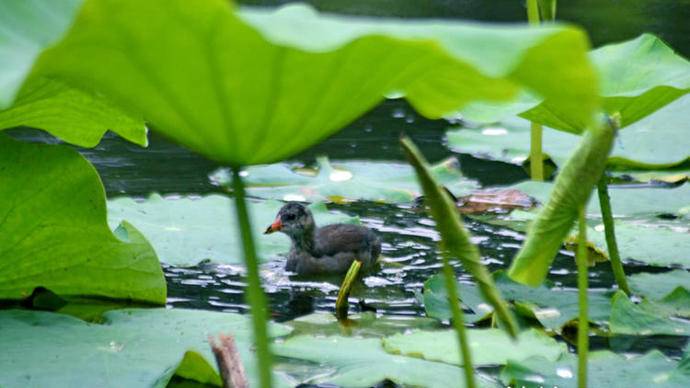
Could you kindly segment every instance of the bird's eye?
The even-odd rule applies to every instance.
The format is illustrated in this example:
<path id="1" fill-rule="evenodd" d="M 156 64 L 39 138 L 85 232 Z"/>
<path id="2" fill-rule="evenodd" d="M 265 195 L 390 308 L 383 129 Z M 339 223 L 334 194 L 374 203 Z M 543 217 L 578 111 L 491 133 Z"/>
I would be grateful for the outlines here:
<path id="1" fill-rule="evenodd" d="M 288 221 L 294 221 L 296 219 L 296 215 L 294 214 L 289 214 L 285 215 L 285 220 Z"/>

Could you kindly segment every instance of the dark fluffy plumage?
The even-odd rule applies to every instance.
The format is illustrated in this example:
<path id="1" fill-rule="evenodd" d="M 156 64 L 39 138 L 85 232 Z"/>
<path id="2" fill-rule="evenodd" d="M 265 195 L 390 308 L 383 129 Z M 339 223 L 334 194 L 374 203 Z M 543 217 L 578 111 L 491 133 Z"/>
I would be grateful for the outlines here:
<path id="1" fill-rule="evenodd" d="M 291 238 L 292 244 L 288 257 L 286 269 L 301 275 L 324 274 L 344 274 L 355 259 L 362 261 L 364 269 L 369 269 L 375 265 L 381 250 L 381 244 L 380 240 L 373 231 L 363 226 L 347 224 L 335 224 L 317 227 L 314 222 L 311 212 L 301 204 L 292 202 L 284 205 L 279 212 L 275 223 L 277 229 L 268 228 L 266 232 L 280 231 L 286 234 Z"/>

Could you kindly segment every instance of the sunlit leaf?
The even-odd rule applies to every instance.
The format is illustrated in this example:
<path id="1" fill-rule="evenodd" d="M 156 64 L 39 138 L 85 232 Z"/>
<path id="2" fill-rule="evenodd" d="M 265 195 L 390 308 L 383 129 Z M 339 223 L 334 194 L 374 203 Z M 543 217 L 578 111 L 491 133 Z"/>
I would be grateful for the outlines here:
<path id="1" fill-rule="evenodd" d="M 220 162 L 235 165 L 266 163 L 283 159 L 325 138 L 380 102 L 388 92 L 402 92 L 421 113 L 431 118 L 450 114 L 472 100 L 508 100 L 525 88 L 537 93 L 577 120 L 589 121 L 598 105 L 596 77 L 587 57 L 588 42 L 583 31 L 572 27 L 552 26 L 535 29 L 519 26 L 480 26 L 447 21 L 370 20 L 351 17 L 318 15 L 311 8 L 300 5 L 287 7 L 276 12 L 246 8 L 238 17 L 225 0 L 197 1 L 192 8 L 187 1 L 87 0 L 66 38 L 40 56 L 30 78 L 49 76 L 75 87 L 104 94 L 128 112 L 136 113 L 175 141 Z"/>
<path id="2" fill-rule="evenodd" d="M 93 166 L 75 151 L 63 146 L 56 146 L 22 143 L 0 134 L 0 299 L 17 299 L 29 296 L 36 287 L 42 286 L 60 295 L 84 295 L 133 300 L 163 304 L 166 299 L 166 284 L 156 254 L 144 237 L 131 225 L 123 222 L 114 233 L 107 226 L 105 195 L 101 182 Z"/>
<path id="3" fill-rule="evenodd" d="M 38 77 L 27 83 L 23 84 L 35 60 L 45 48 L 59 39 L 69 27 L 83 0 L 47 1 L 35 0 L 29 1 L 9 0 L 0 3 L 0 74 L 0 130 L 20 126 L 27 126 L 42 129 L 67 142 L 86 147 L 93 147 L 98 143 L 106 130 L 111 130 L 128 140 L 143 146 L 147 144 L 146 129 L 141 119 L 127 114 L 103 96 L 72 88 L 59 81 Z"/>
<path id="4" fill-rule="evenodd" d="M 472 355 L 473 365 L 478 366 L 497 365 L 504 364 L 509 360 L 523 360 L 532 356 L 539 355 L 553 361 L 568 351 L 565 343 L 559 343 L 554 339 L 535 329 L 522 332 L 518 335 L 517 340 L 510 338 L 504 331 L 496 329 L 468 329 L 467 333 Z M 403 333 L 384 338 L 383 345 L 388 352 L 422 358 L 431 361 L 438 361 L 461 365 L 461 356 L 456 345 L 455 332 L 451 330 L 435 331 L 426 331 L 418 330 L 410 333 Z"/>
<path id="5" fill-rule="evenodd" d="M 330 162 L 326 157 L 317 158 L 317 166 L 313 169 L 293 169 L 285 164 L 249 167 L 245 172 L 244 182 L 248 187 L 249 196 L 287 200 L 318 201 L 331 200 L 337 202 L 363 200 L 391 203 L 410 203 L 421 195 L 421 190 L 416 180 L 413 169 L 407 164 L 391 162 L 339 161 Z M 459 169 L 457 160 L 453 158 L 441 162 L 431 167 L 435 177 L 456 195 L 463 195 L 478 187 L 476 182 L 463 177 Z M 229 175 L 226 170 L 220 170 L 212 175 L 211 180 L 229 186 Z"/>
<path id="6" fill-rule="evenodd" d="M 0 384 L 4 387 L 22 387 L 26 385 L 60 387 L 88 386 L 164 387 L 180 367 L 185 378 L 206 382 L 219 383 L 213 355 L 207 342 L 208 336 L 224 333 L 234 337 L 250 383 L 254 386 L 254 358 L 251 351 L 252 341 L 249 317 L 236 314 L 178 309 L 130 309 L 107 312 L 103 324 L 92 324 L 61 314 L 15 310 L 0 311 L 0 324 L 3 334 L 0 339 Z M 274 324 L 270 326 L 272 336 L 281 336 L 290 333 L 290 327 Z"/>
<path id="7" fill-rule="evenodd" d="M 531 225 L 525 242 L 512 263 L 508 275 L 515 280 L 529 285 L 536 286 L 543 282 L 554 258 L 560 249 L 563 242 L 569 233 L 578 213 L 578 208 L 587 205 L 592 189 L 603 173 L 607 157 L 612 146 L 614 135 L 614 129 L 607 125 L 603 125 L 591 129 L 584 135 L 580 144 L 558 175 L 548 201 L 535 220 Z"/>
<path id="8" fill-rule="evenodd" d="M 226 196 L 212 194 L 199 198 L 174 198 L 166 199 L 154 194 L 144 201 L 136 201 L 130 198 L 117 198 L 108 201 L 109 222 L 114 225 L 126 219 L 141 230 L 151 242 L 162 262 L 180 266 L 192 266 L 203 260 L 209 260 L 216 263 L 234 264 L 243 263 L 243 253 L 237 224 L 233 223 L 235 208 L 234 202 Z M 252 215 L 252 227 L 255 235 L 259 257 L 264 260 L 274 259 L 281 254 L 287 254 L 290 247 L 290 241 L 288 237 L 279 233 L 267 235 L 261 233 L 272 223 L 283 203 L 278 201 L 249 201 L 249 210 Z M 357 223 L 359 219 L 336 212 L 329 212 L 323 204 L 312 204 L 310 208 L 318 225 L 341 222 Z"/>

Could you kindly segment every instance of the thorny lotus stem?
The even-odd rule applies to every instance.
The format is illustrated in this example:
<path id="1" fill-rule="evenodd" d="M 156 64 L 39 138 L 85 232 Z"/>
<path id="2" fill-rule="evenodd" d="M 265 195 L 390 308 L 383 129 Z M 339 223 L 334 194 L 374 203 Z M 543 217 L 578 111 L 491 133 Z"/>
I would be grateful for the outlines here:
<path id="1" fill-rule="evenodd" d="M 610 201 L 610 197 L 608 193 L 607 178 L 606 174 L 603 173 L 597 187 L 601 213 L 605 229 L 605 235 L 609 258 L 616 282 L 619 288 L 629 296 L 631 292 L 629 288 L 617 245 L 614 223 Z"/>
<path id="2" fill-rule="evenodd" d="M 342 320 L 347 319 L 349 305 L 348 300 L 349 295 L 353 284 L 358 275 L 362 265 L 362 262 L 358 260 L 354 260 L 349 269 L 345 277 L 339 290 L 336 302 L 336 316 L 338 320 Z"/>
<path id="3" fill-rule="evenodd" d="M 465 384 L 467 388 L 476 388 L 474 376 L 474 372 L 471 354 L 469 346 L 469 342 L 464 324 L 464 314 L 458 302 L 459 298 L 455 274 L 453 267 L 450 264 L 447 252 L 442 254 L 444 279 L 447 292 L 449 306 L 451 310 L 452 324 L 457 335 L 458 345 L 461 351 L 463 368 L 465 377 Z"/>
<path id="4" fill-rule="evenodd" d="M 586 228 L 585 207 L 584 205 L 579 208 L 578 237 L 578 247 L 576 255 L 578 287 L 578 298 L 579 310 L 577 340 L 578 362 L 578 388 L 586 388 L 587 384 L 587 363 L 589 343 L 589 331 L 588 308 L 588 258 Z"/>
<path id="5" fill-rule="evenodd" d="M 245 191 L 239 168 L 233 166 L 232 171 L 233 177 L 232 182 L 235 199 L 237 220 L 240 226 L 241 238 L 244 252 L 245 262 L 247 268 L 248 284 L 246 291 L 246 297 L 251 309 L 254 340 L 256 347 L 258 366 L 257 370 L 261 388 L 272 388 L 272 358 L 269 345 L 267 325 L 268 325 L 267 303 L 261 284 L 255 246 L 245 198 Z"/>

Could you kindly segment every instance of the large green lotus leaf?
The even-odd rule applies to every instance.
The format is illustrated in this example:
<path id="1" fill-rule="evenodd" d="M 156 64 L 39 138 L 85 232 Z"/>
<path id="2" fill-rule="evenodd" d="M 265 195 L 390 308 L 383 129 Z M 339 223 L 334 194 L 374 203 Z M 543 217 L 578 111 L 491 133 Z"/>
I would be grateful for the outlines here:
<path id="1" fill-rule="evenodd" d="M 685 96 L 664 107 L 654 114 L 641 120 L 618 133 L 614 146 L 608 161 L 609 168 L 622 170 L 631 169 L 663 169 L 682 164 L 690 159 L 690 138 L 687 134 L 690 129 L 686 119 L 690 114 L 690 96 Z M 526 120 L 514 118 L 496 126 L 480 128 L 465 128 L 447 132 L 448 144 L 452 150 L 516 164 L 520 164 L 528 157 L 530 148 L 530 125 Z M 568 157 L 573 151 L 579 140 L 577 135 L 545 128 L 543 134 L 543 149 L 554 161 L 559 166 L 563 166 Z"/>
<path id="2" fill-rule="evenodd" d="M 347 387 L 370 387 L 387 379 L 404 386 L 449 387 L 464 387 L 463 370 L 456 366 L 409 357 L 390 354 L 385 351 L 379 338 L 362 338 L 335 336 L 321 336 L 299 335 L 290 338 L 273 346 L 274 355 L 315 362 L 319 364 L 318 372 L 305 382 L 316 384 L 329 383 Z M 495 386 L 478 376 L 480 386 Z"/>
<path id="3" fill-rule="evenodd" d="M 147 200 L 139 201 L 125 197 L 108 200 L 109 223 L 115 225 L 123 220 L 127 220 L 137 227 L 149 238 L 161 261 L 172 265 L 185 266 L 195 265 L 203 260 L 210 260 L 217 263 L 234 264 L 243 263 L 243 253 L 238 226 L 235 222 L 235 204 L 226 196 L 213 194 L 194 199 L 188 197 L 184 198 L 166 199 L 154 193 Z M 273 221 L 283 203 L 278 201 L 259 201 L 251 200 L 249 204 L 253 230 L 256 240 L 259 257 L 263 260 L 275 259 L 277 255 L 287 253 L 290 247 L 290 241 L 288 237 L 279 233 L 268 235 L 261 234 Z M 336 212 L 331 212 L 322 204 L 311 204 L 310 208 L 314 215 L 317 225 L 342 222 L 349 223 L 357 223 L 359 219 Z"/>
<path id="4" fill-rule="evenodd" d="M 660 352 L 655 350 L 644 355 L 630 356 L 616 354 L 609 351 L 599 351 L 591 352 L 588 357 L 588 367 L 587 384 L 591 387 L 600 387 L 623 388 L 647 386 L 665 388 L 684 388 L 690 384 L 690 372 L 679 363 L 669 359 Z M 577 387 L 577 359 L 575 355 L 569 354 L 560 360 L 551 362 L 541 357 L 534 357 L 524 361 L 510 361 L 506 367 L 501 371 L 501 380 L 507 385 L 529 388 L 550 387 L 573 388 Z"/>
<path id="5" fill-rule="evenodd" d="M 413 170 L 408 164 L 391 162 L 341 161 L 330 162 L 326 157 L 317 158 L 317 165 L 315 169 L 292 169 L 286 164 L 279 164 L 249 167 L 245 172 L 244 182 L 248 187 L 248 194 L 256 197 L 288 200 L 311 201 L 332 200 L 336 202 L 362 200 L 390 203 L 402 203 L 411 202 L 422 194 Z M 454 157 L 437 164 L 431 168 L 437 179 L 456 195 L 463 195 L 479 187 L 476 182 L 462 177 L 457 161 Z M 211 180 L 228 185 L 229 175 L 226 170 L 221 170 L 212 175 Z"/>
<path id="6" fill-rule="evenodd" d="M 478 366 L 499 365 L 504 364 L 509 360 L 521 360 L 538 355 L 542 356 L 552 361 L 556 360 L 567 351 L 566 343 L 560 343 L 538 330 L 532 329 L 520 333 L 515 341 L 502 330 L 496 329 L 468 329 L 467 334 L 473 365 Z M 397 334 L 383 339 L 384 348 L 390 353 L 418 357 L 431 361 L 439 361 L 452 364 L 462 365 L 461 355 L 457 346 L 456 332 L 452 330 L 432 331 L 419 331 L 408 333 Z"/>
<path id="7" fill-rule="evenodd" d="M 564 324 L 578 318 L 578 296 L 576 290 L 565 290 L 544 285 L 534 288 L 517 283 L 511 280 L 502 270 L 493 274 L 496 284 L 504 298 L 509 301 L 515 306 L 518 313 L 524 316 L 538 320 L 545 328 L 555 331 L 560 331 Z M 424 293 L 424 302 L 426 311 L 429 316 L 441 319 L 449 319 L 450 313 L 447 298 L 441 277 L 437 274 L 425 282 Z M 483 302 L 477 286 L 473 284 L 459 283 L 459 292 L 462 303 L 474 313 L 469 317 L 474 320 L 482 318 L 491 312 L 491 308 Z M 609 319 L 611 303 L 609 297 L 599 292 L 590 292 L 588 296 L 588 315 L 590 320 L 595 323 L 604 323 Z"/>
<path id="8" fill-rule="evenodd" d="M 674 270 L 669 272 L 659 273 L 640 273 L 628 276 L 628 282 L 632 290 L 649 298 L 657 300 L 662 298 L 670 293 L 678 287 L 683 287 L 690 288 L 690 272 L 683 270 Z"/>
<path id="9" fill-rule="evenodd" d="M 0 3 L 0 81 L 0 130 L 20 126 L 27 126 L 42 129 L 67 142 L 86 147 L 94 147 L 108 129 L 128 140 L 143 146 L 147 145 L 147 131 L 142 120 L 127 114 L 103 96 L 68 87 L 63 83 L 52 79 L 36 78 L 20 87 L 36 59 L 43 50 L 62 36 L 73 20 L 83 0 L 49 1 L 34 0 L 30 1 L 8 0 Z"/>
<path id="10" fill-rule="evenodd" d="M 255 366 L 251 348 L 252 344 L 250 317 L 237 314 L 178 309 L 128 309 L 112 311 L 105 314 L 103 324 L 87 323 L 76 318 L 56 313 L 10 310 L 0 311 L 0 349 L 0 385 L 10 388 L 31 386 L 70 387 L 78 386 L 97 387 L 115 386 L 138 387 L 164 387 L 179 367 L 180 374 L 189 379 L 217 384 L 221 381 L 215 373 L 214 357 L 208 344 L 208 337 L 223 333 L 233 336 L 245 368 L 250 384 L 255 387 Z M 289 334 L 291 328 L 272 323 L 270 332 L 273 337 Z"/>
<path id="11" fill-rule="evenodd" d="M 690 323 L 686 320 L 677 319 L 676 316 L 681 316 L 687 313 L 690 303 L 690 297 L 687 292 L 680 300 L 677 299 L 673 302 L 684 302 L 685 309 L 676 310 L 674 305 L 668 305 L 664 303 L 652 302 L 644 300 L 637 304 L 633 303 L 625 294 L 619 291 L 613 296 L 609 328 L 611 333 L 621 335 L 671 335 L 686 336 L 690 335 Z"/>
<path id="12" fill-rule="evenodd" d="M 540 28 L 468 24 L 446 21 L 407 21 L 319 15 L 306 5 L 289 6 L 276 12 L 247 9 L 236 15 L 226 0 L 197 1 L 192 7 L 188 1 L 89 0 L 85 3 L 66 37 L 44 53 L 35 64 L 29 79 L 46 76 L 63 81 L 70 86 L 99 93 L 151 123 L 156 130 L 206 156 L 229 165 L 262 164 L 284 159 L 330 135 L 381 101 L 390 92 L 401 92 L 424 116 L 441 117 L 474 100 L 509 100 L 524 88 L 538 94 L 576 120 L 589 121 L 598 106 L 596 75 L 587 57 L 588 42 L 583 30 L 557 25 Z"/>
<path id="13" fill-rule="evenodd" d="M 64 296 L 83 295 L 132 300 L 164 304 L 166 300 L 166 283 L 155 252 L 143 236 L 131 225 L 124 223 L 116 230 L 117 238 L 109 228 L 106 221 L 105 191 L 96 171 L 90 163 L 75 151 L 66 147 L 19 142 L 0 134 L 0 299 L 17 299 L 29 296 L 36 287 L 42 286 Z"/>
<path id="14" fill-rule="evenodd" d="M 14 104 L 10 108 L 0 111 L 0 130 L 15 127 L 24 126 L 42 129 L 66 142 L 84 147 L 93 147 L 97 145 L 107 130 L 111 130 L 127 140 L 142 146 L 148 146 L 147 129 L 142 120 L 130 116 L 101 96 L 76 89 L 70 88 L 58 81 L 46 79 L 39 79 L 27 85 L 20 93 Z"/>
<path id="15" fill-rule="evenodd" d="M 604 46 L 592 51 L 590 56 L 600 76 L 604 111 L 610 115 L 619 114 L 622 128 L 630 125 L 690 91 L 690 62 L 674 53 L 672 49 L 653 35 L 644 34 L 637 38 L 625 42 Z M 586 127 L 585 123 L 571 120 L 568 116 L 560 113 L 558 109 L 546 102 L 522 114 L 524 118 L 541 123 L 547 126 L 579 134 Z"/>

